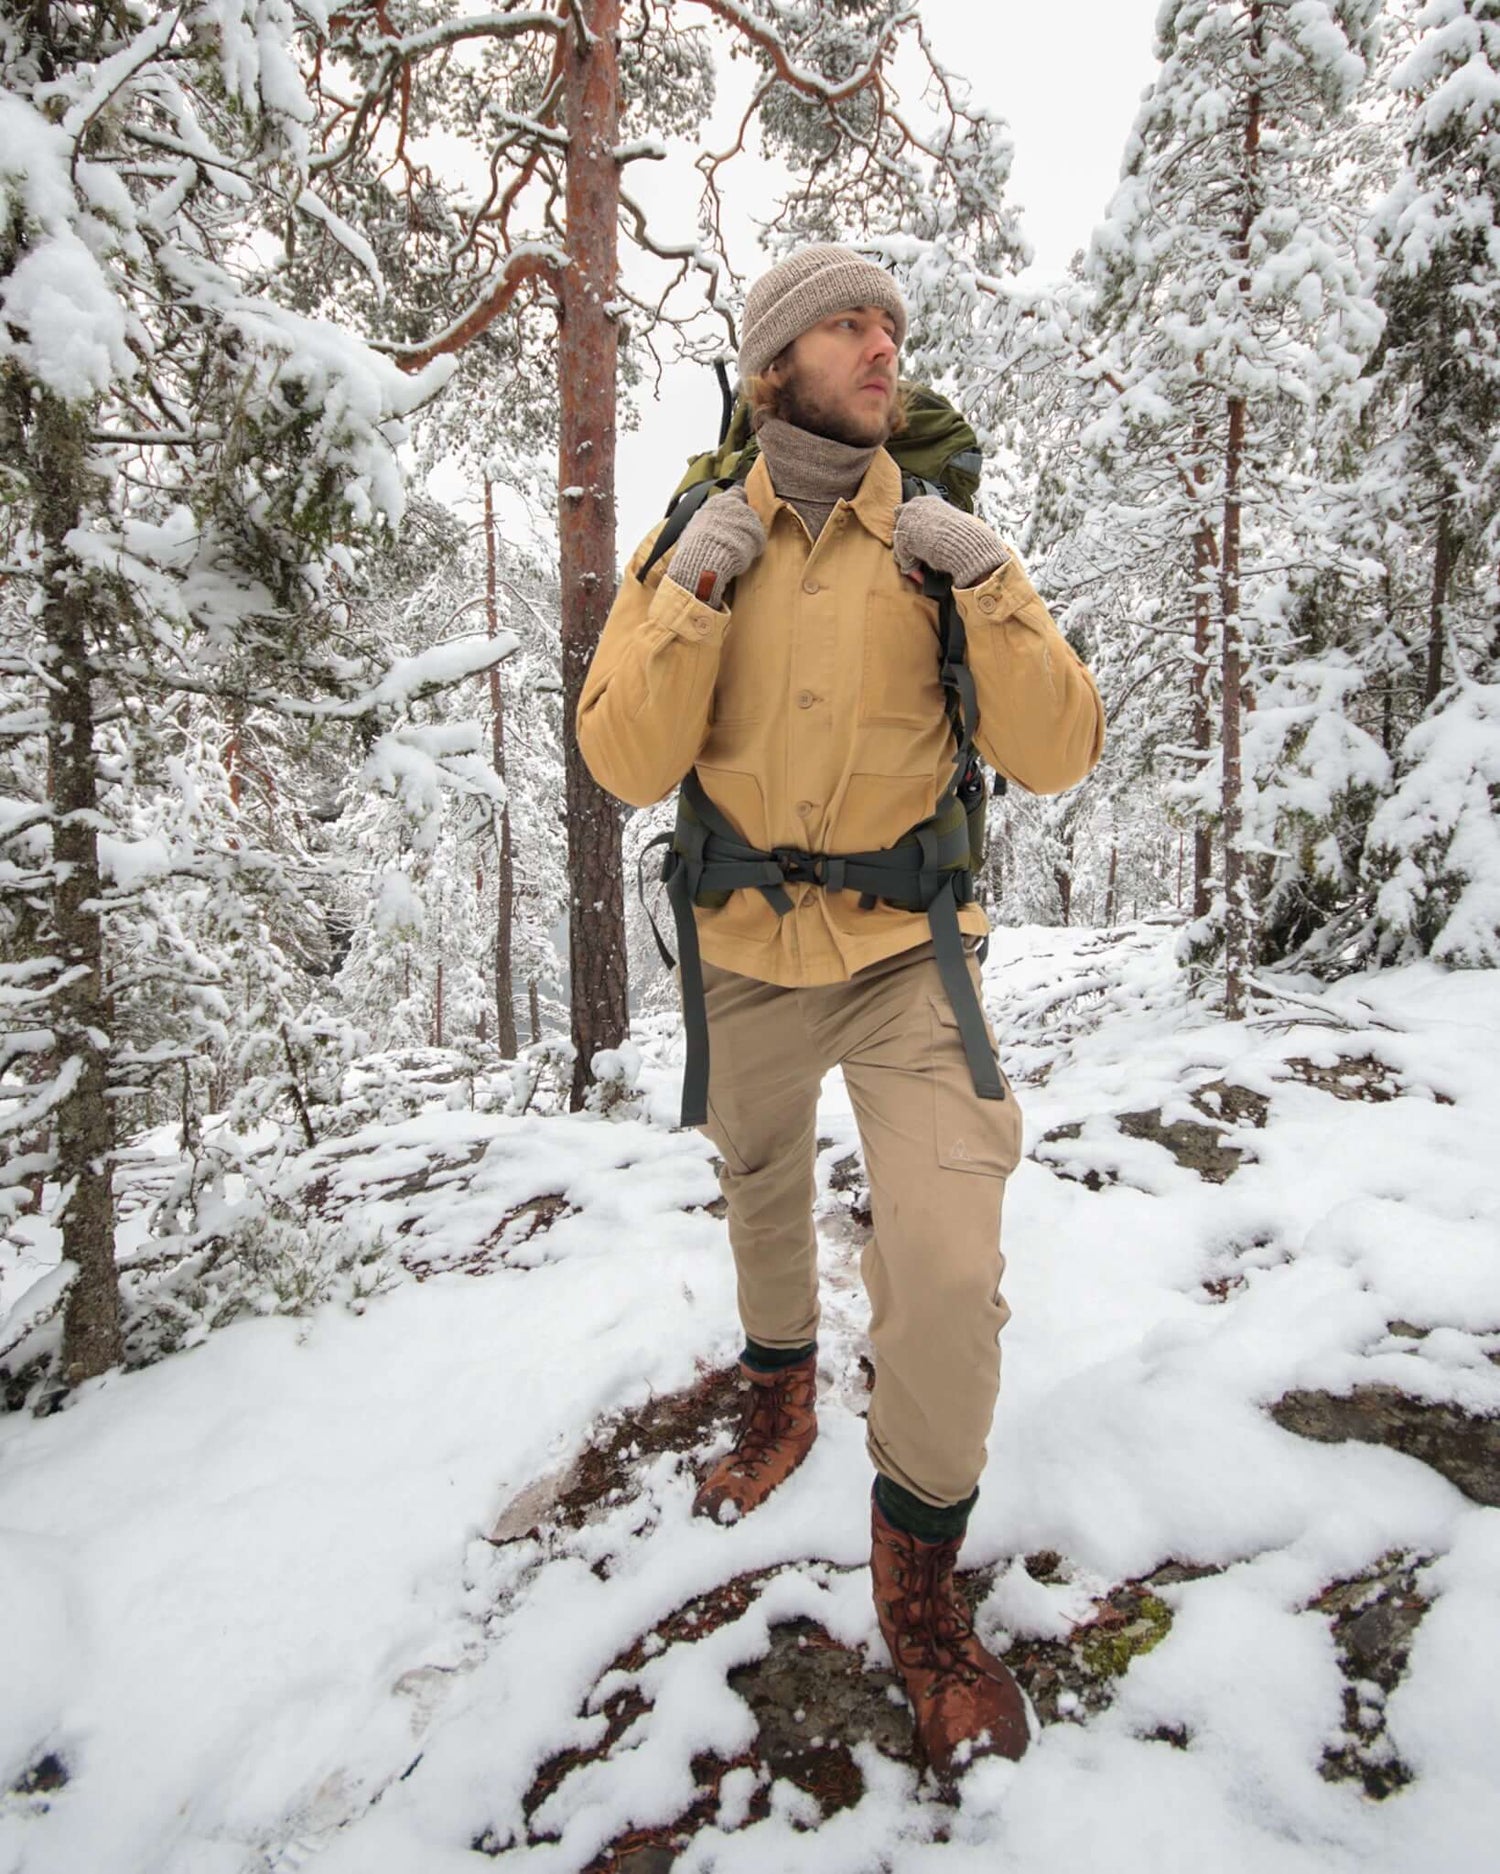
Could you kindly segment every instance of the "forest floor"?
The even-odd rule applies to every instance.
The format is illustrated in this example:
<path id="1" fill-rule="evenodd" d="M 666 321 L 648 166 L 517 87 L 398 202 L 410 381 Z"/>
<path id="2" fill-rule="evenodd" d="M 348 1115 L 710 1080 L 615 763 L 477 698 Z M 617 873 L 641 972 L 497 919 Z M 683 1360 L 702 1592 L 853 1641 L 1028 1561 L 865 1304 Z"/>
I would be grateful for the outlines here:
<path id="1" fill-rule="evenodd" d="M 430 1874 L 515 1866 L 536 1874 L 994 1874 L 1385 1874 L 1490 1869 L 1500 1828 L 1500 976 L 1418 967 L 1258 992 L 1252 1021 L 1231 1028 L 1188 1000 L 1162 927 L 997 933 L 985 993 L 1026 1112 L 1029 1154 L 1007 1191 L 1005 1383 L 963 1566 L 979 1629 L 1028 1689 L 1040 1736 L 1021 1765 L 981 1760 L 951 1789 L 922 1776 L 868 1595 L 867 1322 L 857 1263 L 870 1223 L 851 1112 L 836 1074 L 819 1109 L 820 1438 L 806 1464 L 755 1516 L 726 1528 L 690 1516 L 693 1483 L 738 1418 L 732 1272 L 708 1143 L 672 1128 L 680 1037 L 666 1021 L 642 1024 L 639 1097 L 629 1117 L 504 1116 L 455 1093 L 330 1139 L 281 1169 L 287 1203 L 363 1236 L 382 1273 L 371 1298 L 233 1323 L 187 1351 L 86 1387 L 61 1412 L 0 1418 L 0 1874 Z M 0 1250 L 0 1310 L 46 1271 L 46 1240 Z"/>

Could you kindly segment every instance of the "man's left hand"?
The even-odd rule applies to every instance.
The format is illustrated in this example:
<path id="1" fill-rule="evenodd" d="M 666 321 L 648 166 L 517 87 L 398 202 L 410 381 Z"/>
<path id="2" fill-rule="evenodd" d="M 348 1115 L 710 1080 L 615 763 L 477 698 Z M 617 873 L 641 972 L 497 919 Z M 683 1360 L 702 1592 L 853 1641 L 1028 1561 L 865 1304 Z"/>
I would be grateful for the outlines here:
<path id="1" fill-rule="evenodd" d="M 979 586 L 1010 558 L 1007 548 L 987 525 L 936 496 L 920 496 L 902 504 L 897 512 L 893 546 L 899 567 L 908 577 L 919 577 L 920 566 L 951 577 L 956 588 Z"/>

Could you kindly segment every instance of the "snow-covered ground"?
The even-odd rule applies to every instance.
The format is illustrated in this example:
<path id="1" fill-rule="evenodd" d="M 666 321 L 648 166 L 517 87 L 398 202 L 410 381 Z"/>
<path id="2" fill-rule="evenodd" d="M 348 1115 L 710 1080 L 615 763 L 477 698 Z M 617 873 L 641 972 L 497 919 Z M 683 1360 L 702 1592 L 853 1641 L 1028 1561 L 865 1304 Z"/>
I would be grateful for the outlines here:
<path id="1" fill-rule="evenodd" d="M 868 1590 L 858 1198 L 844 1088 L 831 1077 L 820 1119 L 825 1309 L 822 1436 L 807 1463 L 760 1513 L 726 1529 L 690 1517 L 695 1453 L 629 1448 L 586 1514 L 556 1514 L 604 1420 L 692 1388 L 737 1350 L 731 1266 L 706 1142 L 669 1129 L 677 1090 L 666 1050 L 646 1048 L 643 1118 L 506 1117 L 442 1107 L 332 1143 L 297 1167 L 320 1207 L 382 1232 L 413 1273 L 363 1307 L 244 1321 L 151 1368 L 94 1384 L 52 1418 L 0 1417 L 0 1791 L 0 1874 L 432 1874 L 485 1867 L 900 1874 L 1473 1871 L 1493 1867 L 1500 1811 L 1500 1516 L 1423 1462 L 1377 1443 L 1322 1443 L 1283 1428 L 1269 1408 L 1288 1397 L 1388 1387 L 1451 1425 L 1500 1413 L 1500 975 L 1422 966 L 1257 997 L 1255 1021 L 1230 1029 L 1190 1005 L 1170 962 L 1171 932 L 999 932 L 986 992 L 1026 1109 L 1031 1152 L 1008 1191 L 1006 1381 L 964 1562 L 985 1571 L 980 1630 L 1021 1664 L 1100 1628 L 1119 1586 L 1152 1577 L 1156 1628 L 1100 1700 L 1063 1695 L 1021 1766 L 980 1762 L 950 1799 L 867 1740 L 848 1740 L 861 1790 L 835 1814 L 756 1758 L 756 1717 L 728 1674 L 765 1655 L 778 1624 L 801 1618 L 882 1665 Z M 1356 1672 L 1334 1584 L 1401 1578 L 1409 1659 L 1388 1684 Z M 610 1845 L 689 1816 L 668 1856 L 601 1859 Z M 1339 1758 L 1392 1787 L 1382 1801 L 1323 1771 Z"/>

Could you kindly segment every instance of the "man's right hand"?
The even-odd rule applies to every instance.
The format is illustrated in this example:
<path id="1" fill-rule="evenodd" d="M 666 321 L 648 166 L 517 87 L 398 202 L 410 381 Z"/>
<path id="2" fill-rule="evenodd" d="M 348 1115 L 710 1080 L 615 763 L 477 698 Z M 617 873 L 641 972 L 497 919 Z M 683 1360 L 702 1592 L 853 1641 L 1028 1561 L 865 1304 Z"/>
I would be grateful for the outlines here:
<path id="1" fill-rule="evenodd" d="M 739 484 L 708 499 L 690 521 L 668 564 L 671 581 L 716 608 L 727 585 L 750 568 L 766 546 L 766 535 L 759 517 L 749 505 L 744 488 Z"/>

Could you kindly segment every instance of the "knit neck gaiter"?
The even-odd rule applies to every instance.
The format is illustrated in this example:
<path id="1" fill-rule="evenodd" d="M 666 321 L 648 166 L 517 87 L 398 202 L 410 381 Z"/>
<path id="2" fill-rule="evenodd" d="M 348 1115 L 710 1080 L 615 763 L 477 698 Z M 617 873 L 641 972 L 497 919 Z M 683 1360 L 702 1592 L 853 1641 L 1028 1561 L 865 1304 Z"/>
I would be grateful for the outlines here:
<path id="1" fill-rule="evenodd" d="M 855 496 L 880 445 L 857 447 L 804 430 L 773 416 L 763 419 L 756 434 L 775 493 L 797 511 L 815 542 L 835 505 Z"/>

